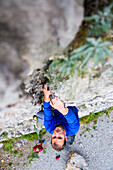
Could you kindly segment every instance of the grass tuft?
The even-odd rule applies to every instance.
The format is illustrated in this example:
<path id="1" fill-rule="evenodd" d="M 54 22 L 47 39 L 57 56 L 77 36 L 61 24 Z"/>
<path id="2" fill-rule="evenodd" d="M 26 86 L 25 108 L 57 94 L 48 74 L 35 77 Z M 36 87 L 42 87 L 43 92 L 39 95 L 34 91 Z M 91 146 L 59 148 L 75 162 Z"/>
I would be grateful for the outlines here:
<path id="1" fill-rule="evenodd" d="M 104 114 L 107 114 L 105 115 L 109 117 L 110 111 L 113 110 L 113 107 L 111 107 L 107 109 L 96 113 L 93 113 L 93 112 L 88 115 L 81 118 L 79 120 L 81 124 L 83 123 L 88 124 L 93 121 L 95 125 L 96 123 L 97 125 L 97 119 Z"/>

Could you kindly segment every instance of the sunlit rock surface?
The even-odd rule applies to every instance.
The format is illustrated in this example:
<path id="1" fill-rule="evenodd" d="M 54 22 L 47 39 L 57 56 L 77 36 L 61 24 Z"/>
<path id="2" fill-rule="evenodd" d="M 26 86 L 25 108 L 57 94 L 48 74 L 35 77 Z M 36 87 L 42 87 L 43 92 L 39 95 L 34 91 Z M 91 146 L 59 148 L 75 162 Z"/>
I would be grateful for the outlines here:
<path id="1" fill-rule="evenodd" d="M 76 73 L 68 80 L 64 83 L 61 83 L 58 89 L 57 95 L 67 104 L 65 105 L 74 105 L 78 107 L 79 109 L 79 117 L 82 117 L 86 115 L 89 115 L 89 113 L 94 112 L 98 112 L 110 107 L 113 106 L 113 59 L 110 58 L 106 63 L 104 67 L 101 66 L 101 65 L 96 69 L 92 69 L 93 64 L 94 63 L 90 62 L 87 67 L 88 68 L 86 74 L 85 73 L 82 79 L 80 75 L 79 77 L 77 73 Z"/>

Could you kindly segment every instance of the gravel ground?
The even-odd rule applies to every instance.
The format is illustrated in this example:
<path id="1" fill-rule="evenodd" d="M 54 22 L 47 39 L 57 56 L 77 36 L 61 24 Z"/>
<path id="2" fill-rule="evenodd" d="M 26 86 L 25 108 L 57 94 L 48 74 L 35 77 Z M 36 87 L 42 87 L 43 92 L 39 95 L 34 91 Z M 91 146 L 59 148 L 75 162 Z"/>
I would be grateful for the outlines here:
<path id="1" fill-rule="evenodd" d="M 68 159 L 68 155 L 70 151 L 74 151 L 78 153 L 83 156 L 88 164 L 88 169 L 91 170 L 113 170 L 113 111 L 111 111 L 111 113 L 108 118 L 108 116 L 106 115 L 104 115 L 97 120 L 97 124 L 94 124 L 92 121 L 90 124 L 86 125 L 82 124 L 80 129 L 72 146 L 71 146 L 60 152 L 58 152 L 54 151 L 51 146 L 49 141 L 46 154 L 40 153 L 40 158 L 33 162 L 24 169 L 29 170 L 55 170 L 61 170 L 65 169 L 66 162 Z M 55 159 L 56 155 L 58 154 L 60 153 L 60 159 L 58 160 Z"/>
<path id="2" fill-rule="evenodd" d="M 27 155 L 32 151 L 32 147 L 36 144 L 36 141 L 27 142 L 26 140 L 20 141 L 22 143 L 20 148 L 15 148 L 20 151 L 19 155 L 15 156 L 8 154 L 9 153 L 4 154 L 3 150 L 1 151 L 2 155 L 0 159 L 0 165 L 1 163 L 0 169 L 4 170 L 6 169 L 11 170 L 13 169 L 20 170 L 61 170 L 65 169 L 66 162 L 67 162 L 70 151 L 74 151 L 78 153 L 84 157 L 88 165 L 88 170 L 113 170 L 113 112 L 112 110 L 109 116 L 109 117 L 105 114 L 98 118 L 97 123 L 92 122 L 89 124 L 81 124 L 81 127 L 79 131 L 76 136 L 75 140 L 72 146 L 68 147 L 66 147 L 63 151 L 59 152 L 55 151 L 51 146 L 50 141 L 51 136 L 48 133 L 44 136 L 46 137 L 46 141 L 43 145 L 44 148 L 46 148 L 46 153 L 41 152 L 38 154 L 39 158 L 35 158 L 30 164 Z M 56 161 L 56 156 L 59 155 L 60 153 L 60 159 Z M 11 166 L 9 166 L 9 162 L 13 162 Z M 20 157 L 22 153 L 24 156 Z"/>

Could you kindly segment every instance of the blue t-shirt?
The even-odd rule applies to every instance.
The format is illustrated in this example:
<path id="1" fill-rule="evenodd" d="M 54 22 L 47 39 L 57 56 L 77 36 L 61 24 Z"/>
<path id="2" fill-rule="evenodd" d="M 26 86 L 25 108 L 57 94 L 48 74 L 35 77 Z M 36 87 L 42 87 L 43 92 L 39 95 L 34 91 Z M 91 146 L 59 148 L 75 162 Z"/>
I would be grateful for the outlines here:
<path id="1" fill-rule="evenodd" d="M 75 106 L 68 106 L 68 113 L 65 115 L 61 114 L 59 111 L 55 109 L 53 110 L 50 104 L 50 102 L 47 102 L 43 101 L 44 113 L 44 125 L 47 131 L 52 135 L 54 131 L 55 127 L 61 123 L 64 128 L 65 128 L 66 132 L 66 136 L 71 136 L 77 133 L 79 129 L 80 125 L 79 123 L 78 110 Z"/>

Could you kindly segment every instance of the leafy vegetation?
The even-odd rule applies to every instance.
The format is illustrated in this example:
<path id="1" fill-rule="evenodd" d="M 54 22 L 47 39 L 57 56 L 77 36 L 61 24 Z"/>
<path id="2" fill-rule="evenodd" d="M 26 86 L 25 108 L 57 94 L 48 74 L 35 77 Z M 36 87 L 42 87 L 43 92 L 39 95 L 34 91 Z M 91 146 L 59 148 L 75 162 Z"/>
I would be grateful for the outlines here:
<path id="1" fill-rule="evenodd" d="M 82 69 L 85 65 L 86 67 L 86 65 L 91 58 L 95 59 L 94 60 L 94 66 L 96 66 L 97 65 L 99 61 L 101 61 L 103 65 L 105 62 L 105 58 L 106 56 L 113 57 L 113 56 L 109 49 L 108 48 L 109 44 L 110 45 L 112 44 L 109 42 L 105 42 L 107 41 L 102 42 L 101 38 L 98 38 L 97 40 L 94 38 L 87 38 L 87 44 L 84 45 L 76 49 L 72 52 L 71 51 L 72 59 L 74 59 L 81 56 L 81 57 L 84 56 L 82 57 L 86 56 L 85 57 L 82 64 Z"/>
<path id="2" fill-rule="evenodd" d="M 6 141 L 3 142 L 4 146 L 5 146 L 4 151 L 11 152 L 12 154 L 12 150 L 15 145 L 14 142 L 14 138 L 13 138 L 11 139 L 10 139 Z"/>
<path id="3" fill-rule="evenodd" d="M 46 129 L 44 128 L 40 130 L 37 129 L 35 125 L 34 126 L 34 130 L 37 134 L 37 138 L 40 139 L 41 139 L 42 136 L 46 133 Z"/>
<path id="4" fill-rule="evenodd" d="M 30 133 L 32 134 L 28 134 L 20 136 L 18 139 L 27 139 L 28 141 L 32 141 L 36 139 L 38 139 L 37 133 Z"/>
<path id="5" fill-rule="evenodd" d="M 107 109 L 96 113 L 91 113 L 87 116 L 85 116 L 79 119 L 81 124 L 82 123 L 88 124 L 93 121 L 95 125 L 97 121 L 97 120 L 101 115 L 106 114 L 109 118 L 110 111 L 113 110 L 113 107 L 111 107 Z"/>
<path id="6" fill-rule="evenodd" d="M 105 8 L 104 9 L 103 13 L 102 11 L 97 11 L 97 14 L 95 14 L 90 17 L 85 17 L 84 19 L 85 21 L 89 21 L 92 23 L 90 23 L 88 31 L 90 37 L 91 36 L 96 36 L 96 37 L 104 34 L 105 33 L 110 32 L 108 31 L 112 28 L 113 14 L 112 15 L 113 2 L 111 5 Z"/>
<path id="7" fill-rule="evenodd" d="M 4 132 L 0 135 L 0 140 L 4 138 L 7 138 L 8 133 L 6 131 Z"/>
<path id="8" fill-rule="evenodd" d="M 12 166 L 13 163 L 11 162 L 10 161 L 9 166 Z"/>
<path id="9" fill-rule="evenodd" d="M 73 59 L 70 57 L 66 55 L 66 57 L 61 59 L 59 58 L 58 58 L 54 60 L 53 61 L 50 65 L 49 69 L 55 68 L 56 66 L 56 68 L 62 76 L 68 76 L 73 73 L 75 69 L 78 70 L 78 66 L 77 65 L 78 61 L 80 61 L 80 57 L 78 57 L 74 59 Z"/>
<path id="10" fill-rule="evenodd" d="M 17 153 L 18 152 L 14 150 L 13 152 L 12 150 L 15 145 L 16 140 L 21 139 L 25 139 L 29 141 L 37 140 L 41 138 L 46 132 L 45 128 L 43 128 L 43 130 L 42 128 L 40 132 L 39 130 L 39 135 L 38 137 L 36 132 L 34 133 L 23 135 L 17 138 L 7 139 L 9 140 L 3 141 L 4 147 L 5 145 L 4 151 L 10 152 L 11 153 L 15 155 L 19 154 Z"/>
<path id="11" fill-rule="evenodd" d="M 29 163 L 30 163 L 34 160 L 32 159 L 39 158 L 38 153 L 34 152 L 33 152 L 26 157 L 29 159 Z"/>
<path id="12" fill-rule="evenodd" d="M 15 157 L 16 156 L 19 154 L 17 150 L 16 150 L 13 152 Z"/>
<path id="13" fill-rule="evenodd" d="M 113 3 L 107 7 L 105 7 L 103 11 L 97 11 L 97 14 L 95 14 L 89 17 L 85 17 L 85 19 L 84 20 L 89 22 L 89 30 L 88 30 L 89 34 L 87 35 L 87 31 L 83 31 L 88 29 L 87 28 L 86 28 L 88 24 L 85 22 L 86 25 L 83 25 L 82 29 L 81 30 L 77 36 L 78 37 L 74 39 L 71 48 L 70 46 L 70 50 L 74 49 L 76 49 L 70 52 L 66 53 L 65 53 L 63 58 L 58 58 L 58 57 L 52 61 L 51 59 L 49 64 L 48 67 L 49 68 L 47 72 L 48 77 L 50 80 L 51 83 L 53 78 L 59 81 L 64 81 L 64 80 L 69 78 L 69 75 L 71 75 L 76 71 L 74 70 L 78 71 L 79 75 L 84 72 L 85 69 L 82 69 L 86 66 L 90 59 L 94 59 L 94 67 L 98 65 L 99 62 L 101 62 L 103 66 L 104 65 L 106 60 L 106 57 L 111 57 L 113 56 L 110 50 L 109 49 L 109 45 L 111 45 L 110 40 L 110 38 L 108 41 L 104 41 L 105 38 L 104 37 L 102 41 L 100 37 L 102 34 L 109 32 L 110 29 L 112 29 L 113 20 L 113 16 L 112 12 L 113 8 Z M 57 81 L 53 81 L 55 82 L 56 85 L 57 83 Z M 88 38 L 85 37 L 88 36 Z M 92 38 L 90 37 L 91 35 L 92 37 Z M 98 36 L 99 38 L 97 39 Z M 74 46 L 73 44 L 74 42 Z"/>
<path id="14" fill-rule="evenodd" d="M 43 152 L 45 155 L 46 151 L 46 148 L 43 148 Z"/>
<path id="15" fill-rule="evenodd" d="M 84 108 L 86 108 L 86 105 L 84 104 L 81 106 Z"/>
<path id="16" fill-rule="evenodd" d="M 54 68 L 56 68 L 62 76 L 69 76 L 70 74 L 72 75 L 74 73 L 75 69 L 78 71 L 80 67 L 81 63 L 83 68 L 86 66 L 90 59 L 94 58 L 94 67 L 101 61 L 102 64 L 105 64 L 105 60 L 106 56 L 113 57 L 113 56 L 111 52 L 108 47 L 112 43 L 105 41 L 104 42 L 100 39 L 102 38 L 94 39 L 96 38 L 87 38 L 86 41 L 87 41 L 85 45 L 83 45 L 80 47 L 74 50 L 70 53 L 70 57 L 67 56 L 63 59 L 58 58 L 54 60 L 53 61 L 50 65 L 49 69 Z"/>

